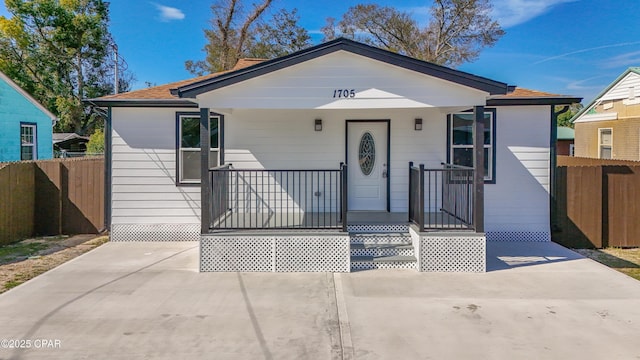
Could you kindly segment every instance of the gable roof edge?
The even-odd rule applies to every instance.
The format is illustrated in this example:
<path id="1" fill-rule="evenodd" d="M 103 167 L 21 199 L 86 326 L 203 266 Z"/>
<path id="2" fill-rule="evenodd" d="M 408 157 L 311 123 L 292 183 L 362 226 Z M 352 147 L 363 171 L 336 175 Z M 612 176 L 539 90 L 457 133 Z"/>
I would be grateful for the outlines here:
<path id="1" fill-rule="evenodd" d="M 53 114 L 27 92 L 19 86 L 5 74 L 0 71 L 0 79 L 4 80 L 11 87 L 19 93 L 35 106 L 54 122 L 58 120 L 58 117 Z"/>
<path id="2" fill-rule="evenodd" d="M 584 107 L 570 119 L 570 122 L 573 122 L 590 110 L 598 101 L 600 99 L 609 91 L 629 74 L 633 72 L 640 75 L 640 67 L 631 67 L 626 70 L 620 75 L 611 83 L 594 98 L 588 105 Z"/>
<path id="3" fill-rule="evenodd" d="M 207 92 L 263 75 L 325 55 L 342 50 L 404 68 L 480 90 L 493 94 L 507 94 L 508 84 L 449 68 L 377 48 L 345 38 L 339 38 L 334 40 L 318 45 L 278 58 L 270 60 L 242 69 L 224 74 L 214 78 L 208 79 L 182 86 L 172 90 L 172 94 L 182 98 L 194 98 L 198 95 Z"/>

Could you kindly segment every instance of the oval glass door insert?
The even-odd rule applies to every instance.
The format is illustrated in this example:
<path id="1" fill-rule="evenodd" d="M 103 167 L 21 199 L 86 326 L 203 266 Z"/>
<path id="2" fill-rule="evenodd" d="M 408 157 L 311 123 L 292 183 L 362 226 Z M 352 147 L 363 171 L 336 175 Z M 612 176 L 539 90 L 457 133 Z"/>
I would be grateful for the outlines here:
<path id="1" fill-rule="evenodd" d="M 362 173 L 367 176 L 371 174 L 373 170 L 375 163 L 375 144 L 374 139 L 370 132 L 365 132 L 362 136 L 359 147 L 359 162 Z"/>

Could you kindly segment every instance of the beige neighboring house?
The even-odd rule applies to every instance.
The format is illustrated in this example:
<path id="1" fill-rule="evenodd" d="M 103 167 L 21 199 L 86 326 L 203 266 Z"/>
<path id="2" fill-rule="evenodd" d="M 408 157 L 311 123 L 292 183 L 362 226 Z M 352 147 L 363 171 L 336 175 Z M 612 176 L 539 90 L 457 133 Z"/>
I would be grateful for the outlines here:
<path id="1" fill-rule="evenodd" d="M 572 119 L 575 125 L 575 157 L 582 157 L 627 160 L 640 160 L 640 67 L 632 67 L 627 70 L 605 89 L 589 104 Z"/>

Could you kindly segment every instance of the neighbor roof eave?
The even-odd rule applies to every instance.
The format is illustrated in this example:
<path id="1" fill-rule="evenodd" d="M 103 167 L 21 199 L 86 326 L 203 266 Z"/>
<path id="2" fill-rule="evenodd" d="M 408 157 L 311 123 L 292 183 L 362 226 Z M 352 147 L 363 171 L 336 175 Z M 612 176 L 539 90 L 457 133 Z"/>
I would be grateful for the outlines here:
<path id="1" fill-rule="evenodd" d="M 581 102 L 583 98 L 572 96 L 550 96 L 528 97 L 495 96 L 487 98 L 487 106 L 507 106 L 530 105 L 568 105 Z"/>

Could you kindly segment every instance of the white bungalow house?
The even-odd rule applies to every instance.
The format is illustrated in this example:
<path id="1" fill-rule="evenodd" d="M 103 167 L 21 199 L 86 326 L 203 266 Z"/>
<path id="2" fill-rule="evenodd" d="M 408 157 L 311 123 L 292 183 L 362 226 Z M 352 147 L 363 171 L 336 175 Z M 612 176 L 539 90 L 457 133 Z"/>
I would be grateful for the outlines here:
<path id="1" fill-rule="evenodd" d="M 554 106 L 577 102 L 581 99 L 510 87 L 504 83 L 399 55 L 346 39 L 337 39 L 281 58 L 265 61 L 242 60 L 233 70 L 176 83 L 89 100 L 108 109 L 106 132 L 107 222 L 110 226 L 112 241 L 200 241 L 200 271 L 346 271 L 371 268 L 412 268 L 422 271 L 485 271 L 485 241 L 550 241 L 549 184 L 555 122 Z"/>

